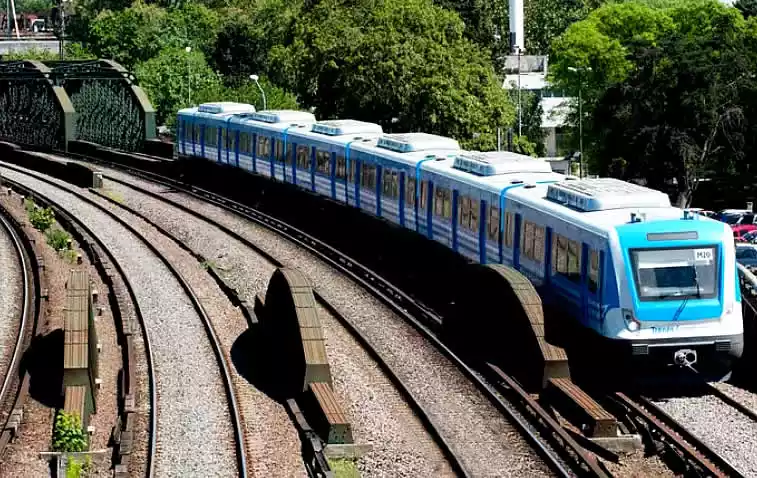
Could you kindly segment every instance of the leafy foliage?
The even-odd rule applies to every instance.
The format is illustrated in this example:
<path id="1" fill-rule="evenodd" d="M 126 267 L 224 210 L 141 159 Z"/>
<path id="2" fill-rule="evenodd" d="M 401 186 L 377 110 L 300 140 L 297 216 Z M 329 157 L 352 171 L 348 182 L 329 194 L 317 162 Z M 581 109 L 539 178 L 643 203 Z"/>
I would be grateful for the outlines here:
<path id="1" fill-rule="evenodd" d="M 53 7 L 53 2 L 50 0 L 17 0 L 15 4 L 16 14 L 40 13 L 47 12 Z"/>
<path id="2" fill-rule="evenodd" d="M 69 457 L 67 462 L 66 471 L 66 478 L 79 478 L 84 470 L 84 465 L 72 457 Z"/>
<path id="3" fill-rule="evenodd" d="M 173 50 L 189 46 L 207 53 L 215 42 L 220 20 L 217 13 L 200 4 L 191 3 L 170 12 L 153 4 L 145 4 L 141 0 L 137 0 L 131 7 L 118 11 L 104 10 L 97 15 L 89 26 L 88 40 L 94 54 L 99 57 L 114 59 L 128 68 L 132 68 L 139 63 L 147 61 L 157 56 L 162 50 Z"/>
<path id="4" fill-rule="evenodd" d="M 49 208 L 40 208 L 32 200 L 26 199 L 25 205 L 30 222 L 35 229 L 44 232 L 51 226 L 54 221 L 54 212 Z"/>
<path id="5" fill-rule="evenodd" d="M 47 50 L 33 48 L 22 52 L 13 52 L 3 55 L 3 60 L 27 60 L 50 61 L 56 61 L 60 59 L 60 54 Z M 64 55 L 67 60 L 80 60 L 95 59 L 95 56 L 90 53 L 81 43 L 75 42 L 65 43 L 64 51 Z"/>
<path id="6" fill-rule="evenodd" d="M 70 235 L 61 229 L 54 228 L 48 230 L 46 234 L 47 242 L 53 249 L 59 252 L 68 249 L 69 245 Z"/>
<path id="7" fill-rule="evenodd" d="M 745 95 L 752 98 L 757 90 L 753 73 L 757 64 L 754 52 L 757 41 L 754 29 L 744 23 L 739 14 L 724 10 L 718 15 L 708 7 L 697 12 L 707 12 L 709 27 L 686 28 L 681 25 L 668 35 L 638 46 L 628 60 L 635 66 L 626 79 L 608 88 L 598 102 L 594 117 L 592 132 L 597 141 L 596 163 L 602 173 L 627 178 L 643 178 L 651 187 L 675 192 L 679 206 L 688 206 L 701 178 L 715 170 L 728 171 L 743 152 L 748 130 L 757 127 L 757 116 L 744 100 Z M 689 24 L 701 23 L 703 16 L 692 12 L 684 21 Z"/>
<path id="8" fill-rule="evenodd" d="M 496 142 L 496 128 L 511 123 L 513 108 L 495 75 L 486 54 L 463 36 L 464 25 L 454 14 L 433 5 L 427 0 L 380 0 L 349 5 L 338 2 L 325 2 L 314 5 L 295 18 L 291 30 L 292 40 L 287 46 L 274 46 L 269 52 L 266 71 L 273 80 L 295 91 L 304 105 L 314 106 L 320 118 L 347 117 L 378 122 L 388 131 L 423 131 L 455 137 L 469 147 L 492 149 Z"/>
<path id="9" fill-rule="evenodd" d="M 744 18 L 748 18 L 757 15 L 757 0 L 738 0 L 733 6 L 740 11 L 744 17 Z"/>
<path id="10" fill-rule="evenodd" d="M 87 436 L 86 431 L 82 428 L 80 420 L 77 415 L 67 413 L 61 409 L 56 416 L 53 434 L 53 450 L 61 452 L 81 452 L 87 450 Z"/>

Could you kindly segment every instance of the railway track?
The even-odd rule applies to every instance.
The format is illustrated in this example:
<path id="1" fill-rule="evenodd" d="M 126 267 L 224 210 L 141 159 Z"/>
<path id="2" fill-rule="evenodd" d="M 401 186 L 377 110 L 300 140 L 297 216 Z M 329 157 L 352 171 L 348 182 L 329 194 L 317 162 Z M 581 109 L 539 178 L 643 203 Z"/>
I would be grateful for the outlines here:
<path id="1" fill-rule="evenodd" d="M 228 366 L 203 306 L 195 293 L 175 267 L 154 245 L 147 241 L 131 226 L 87 196 L 59 185 L 39 175 L 13 167 L 8 167 L 16 172 L 4 175 L 4 181 L 47 204 L 59 213 L 70 211 L 74 221 L 98 241 L 105 251 L 110 251 L 114 264 L 121 264 L 126 280 L 140 278 L 130 282 L 138 304 L 148 304 L 142 310 L 145 338 L 150 350 L 151 375 L 151 425 L 148 458 L 148 477 L 176 473 L 185 476 L 202 468 L 205 476 L 247 476 L 247 463 L 239 413 L 232 387 Z M 81 217 L 91 217 L 94 211 L 101 216 L 97 235 Z M 227 405 L 217 402 L 209 391 L 213 385 L 223 388 Z M 178 332 L 187 348 L 177 348 L 173 339 Z M 188 360 L 181 352 L 191 351 L 207 351 Z M 144 269 L 145 264 L 151 264 L 153 273 L 162 277 L 155 277 Z M 168 320 L 162 315 L 170 309 L 175 314 Z M 126 236 L 134 238 L 130 246 L 124 246 Z M 127 259 L 129 253 L 136 255 L 139 260 Z M 185 428 L 191 415 L 192 428 Z M 209 447 L 217 446 L 208 456 Z M 207 413 L 204 417 L 198 411 Z"/>
<path id="2" fill-rule="evenodd" d="M 468 366 L 439 340 L 433 330 L 441 324 L 442 319 L 365 267 L 316 239 L 278 220 L 253 209 L 204 190 L 147 172 L 118 166 L 123 170 L 136 177 L 189 195 L 233 213 L 285 237 L 297 245 L 308 250 L 325 262 L 353 279 L 409 323 L 459 368 L 462 372 L 490 402 L 514 424 L 520 432 L 554 472 L 560 476 L 572 476 L 584 474 L 599 476 L 610 476 L 593 455 L 584 449 L 552 419 L 546 411 L 511 379 L 501 372 L 489 376 L 491 380 L 487 380 Z M 156 192 L 135 185 L 131 182 L 105 173 L 104 178 L 161 201 L 167 200 Z M 185 205 L 170 201 L 172 205 L 202 220 L 209 220 Z M 224 226 L 216 223 L 217 227 L 238 240 L 244 239 Z"/>
<path id="3" fill-rule="evenodd" d="M 20 424 L 20 415 L 29 385 L 28 377 L 22 377 L 20 373 L 21 359 L 34 334 L 39 308 L 39 279 L 35 274 L 36 259 L 33 254 L 31 243 L 24 237 L 22 232 L 0 208 L 0 270 L 3 274 L 0 278 L 0 341 L 2 347 L 0 358 L 3 369 L 2 382 L 0 389 L 0 410 L 2 414 L 4 426 L 0 439 L 0 457 L 13 436 L 12 430 Z"/>
<path id="4" fill-rule="evenodd" d="M 632 398 L 621 392 L 615 394 L 615 398 L 627 408 L 630 414 L 645 423 L 648 429 L 667 450 L 678 456 L 688 475 L 695 476 L 724 477 L 742 477 L 743 475 L 727 461 L 698 438 L 648 398 L 641 396 Z"/>

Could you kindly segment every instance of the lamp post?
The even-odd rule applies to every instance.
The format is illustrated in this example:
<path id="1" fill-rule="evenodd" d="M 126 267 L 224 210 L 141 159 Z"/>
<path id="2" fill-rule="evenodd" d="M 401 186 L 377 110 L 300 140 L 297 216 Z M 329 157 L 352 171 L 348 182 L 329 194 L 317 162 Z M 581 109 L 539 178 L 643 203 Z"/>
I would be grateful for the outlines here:
<path id="1" fill-rule="evenodd" d="M 185 50 L 187 54 L 187 65 L 188 75 L 187 79 L 188 91 L 188 105 L 190 106 L 192 105 L 192 101 L 191 78 L 191 69 L 190 54 L 192 50 L 191 46 L 186 46 Z"/>
<path id="2" fill-rule="evenodd" d="M 261 93 L 263 104 L 263 110 L 266 110 L 267 108 L 266 96 L 264 91 L 262 87 L 259 82 L 259 76 L 254 74 L 250 75 L 250 79 L 256 84 L 258 88 Z"/>
<path id="3" fill-rule="evenodd" d="M 579 75 L 579 147 L 579 152 L 580 156 L 579 161 L 579 177 L 583 179 L 584 171 L 583 142 L 583 125 L 582 102 L 582 87 L 583 79 L 580 72 L 587 71 L 591 71 L 591 67 L 568 67 L 568 70 Z"/>

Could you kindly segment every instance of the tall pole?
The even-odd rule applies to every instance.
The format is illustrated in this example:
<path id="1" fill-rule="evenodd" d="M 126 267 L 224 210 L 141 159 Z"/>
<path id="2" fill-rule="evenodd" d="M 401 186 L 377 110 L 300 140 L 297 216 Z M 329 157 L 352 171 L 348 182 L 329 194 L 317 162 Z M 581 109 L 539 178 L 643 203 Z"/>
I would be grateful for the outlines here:
<path id="1" fill-rule="evenodd" d="M 192 50 L 191 46 L 186 46 L 185 50 L 187 54 L 187 67 L 188 75 L 187 79 L 188 93 L 188 104 L 190 108 L 192 105 L 192 101 L 191 78 L 191 69 L 190 54 Z"/>
<path id="2" fill-rule="evenodd" d="M 522 48 L 518 47 L 518 106 L 518 136 L 521 137 L 522 135 L 522 114 L 521 91 L 521 49 Z"/>
<path id="3" fill-rule="evenodd" d="M 583 150 L 583 130 L 582 126 L 583 122 L 582 107 L 582 79 L 579 74 L 579 152 L 580 156 L 579 169 L 579 176 L 582 180 L 584 171 L 583 165 L 584 163 Z"/>
<path id="4" fill-rule="evenodd" d="M 11 9 L 11 5 L 10 0 L 6 0 L 6 8 L 7 30 L 7 34 L 9 39 L 13 38 L 12 37 L 12 28 Z"/>
<path id="5" fill-rule="evenodd" d="M 64 43 L 65 35 L 65 10 L 63 0 L 60 3 L 60 19 L 61 23 L 60 36 L 60 59 L 63 60 L 65 55 L 65 47 Z"/>

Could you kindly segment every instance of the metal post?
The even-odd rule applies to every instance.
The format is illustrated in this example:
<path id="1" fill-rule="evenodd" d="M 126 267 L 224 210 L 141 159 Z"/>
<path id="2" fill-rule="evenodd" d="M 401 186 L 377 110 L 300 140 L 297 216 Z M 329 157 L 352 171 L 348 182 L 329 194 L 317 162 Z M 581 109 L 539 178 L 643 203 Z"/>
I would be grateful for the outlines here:
<path id="1" fill-rule="evenodd" d="M 582 126 L 583 122 L 582 107 L 582 79 L 579 75 L 579 152 L 580 156 L 579 169 L 579 176 L 582 180 L 584 174 L 584 170 L 583 163 L 584 165 L 583 150 L 583 130 Z"/>
<path id="2" fill-rule="evenodd" d="M 11 5 L 10 0 L 6 0 L 6 11 L 7 27 L 7 31 L 8 39 L 12 39 L 12 28 L 11 9 Z"/>
<path id="3" fill-rule="evenodd" d="M 59 13 L 61 23 L 60 36 L 60 59 L 63 60 L 65 55 L 65 47 L 64 43 L 65 33 L 65 10 L 64 5 L 62 0 L 60 3 L 60 15 Z"/>
<path id="4" fill-rule="evenodd" d="M 502 149 L 502 140 L 501 129 L 499 126 L 497 129 L 497 151 L 501 151 Z"/>
<path id="5" fill-rule="evenodd" d="M 522 48 L 518 47 L 518 137 L 522 136 L 522 114 L 521 93 L 521 49 Z"/>
<path id="6" fill-rule="evenodd" d="M 188 106 L 191 107 L 192 105 L 191 74 L 191 69 L 190 54 L 192 50 L 191 46 L 186 46 L 185 50 L 187 54 L 187 65 L 188 75 L 187 79 L 188 93 Z"/>

